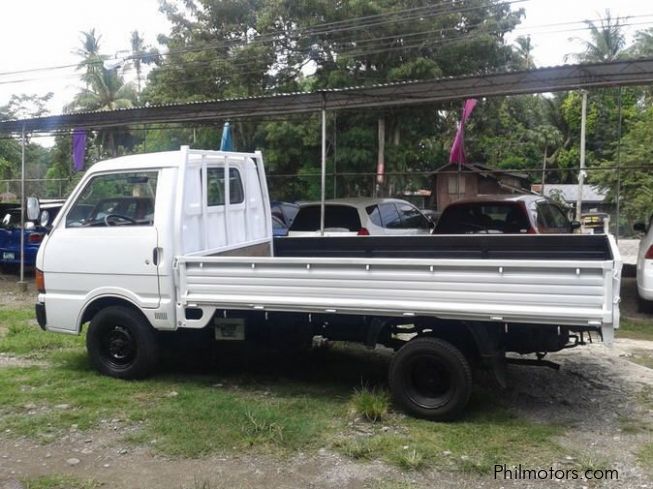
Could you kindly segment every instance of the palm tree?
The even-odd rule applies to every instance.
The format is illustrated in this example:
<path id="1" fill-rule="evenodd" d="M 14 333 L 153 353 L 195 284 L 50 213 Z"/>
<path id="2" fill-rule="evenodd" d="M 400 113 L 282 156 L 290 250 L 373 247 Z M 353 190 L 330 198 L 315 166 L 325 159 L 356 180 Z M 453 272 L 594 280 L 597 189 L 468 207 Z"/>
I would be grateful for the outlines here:
<path id="1" fill-rule="evenodd" d="M 628 18 L 617 17 L 613 17 L 609 9 L 606 9 L 604 17 L 600 17 L 598 27 L 593 21 L 587 20 L 584 21 L 590 33 L 590 40 L 575 38 L 575 40 L 580 40 L 586 49 L 581 53 L 569 54 L 565 56 L 565 61 L 570 57 L 582 63 L 601 62 L 606 62 L 613 61 L 620 58 L 624 53 L 624 49 L 626 42 L 623 30 L 624 22 Z"/>
<path id="2" fill-rule="evenodd" d="M 560 131 L 552 125 L 546 124 L 535 127 L 534 134 L 535 140 L 537 143 L 543 150 L 542 176 L 541 183 L 541 194 L 544 195 L 544 191 L 546 179 L 547 164 L 554 163 L 556 156 L 556 151 L 549 153 L 550 149 L 560 147 L 563 141 L 563 137 Z"/>
<path id="3" fill-rule="evenodd" d="M 533 45 L 532 45 L 530 36 L 520 36 L 515 39 L 515 45 L 513 48 L 520 69 L 533 69 L 536 67 L 532 56 Z"/>
<path id="4" fill-rule="evenodd" d="M 154 63 L 159 54 L 157 49 L 151 47 L 144 44 L 144 40 L 137 30 L 131 33 L 130 43 L 131 45 L 131 63 L 136 72 L 138 93 L 141 94 L 142 82 L 142 65 Z"/>
<path id="5" fill-rule="evenodd" d="M 85 83 L 85 87 L 75 95 L 72 102 L 65 107 L 65 112 L 83 111 L 112 110 L 133 107 L 137 99 L 137 93 L 132 83 L 126 83 L 117 69 L 106 69 L 101 62 L 107 58 L 100 53 L 99 41 L 101 36 L 96 36 L 93 28 L 87 33 L 83 33 L 82 48 L 75 52 L 83 58 L 77 69 L 87 69 L 82 78 Z M 98 137 L 102 146 L 108 143 L 111 153 L 115 156 L 117 152 L 116 143 L 117 128 L 108 128 L 98 131 Z"/>
<path id="6" fill-rule="evenodd" d="M 642 31 L 638 31 L 635 35 L 633 46 L 631 47 L 631 51 L 634 56 L 639 57 L 649 56 L 653 55 L 653 27 Z"/>
<path id="7" fill-rule="evenodd" d="M 108 56 L 100 54 L 100 45 L 101 35 L 96 35 L 94 27 L 87 32 L 81 31 L 82 38 L 81 39 L 82 47 L 72 52 L 82 59 L 77 66 L 76 70 L 85 70 L 85 74 L 81 77 L 88 87 L 93 76 L 96 71 L 103 66 L 103 62 Z"/>

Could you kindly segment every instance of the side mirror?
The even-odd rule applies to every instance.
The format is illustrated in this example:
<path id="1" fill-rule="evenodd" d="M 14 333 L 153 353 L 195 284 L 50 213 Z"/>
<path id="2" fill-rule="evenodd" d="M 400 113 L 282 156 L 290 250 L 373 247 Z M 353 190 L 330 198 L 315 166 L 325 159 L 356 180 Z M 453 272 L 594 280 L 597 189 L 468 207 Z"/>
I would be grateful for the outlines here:
<path id="1" fill-rule="evenodd" d="M 638 222 L 633 225 L 634 232 L 635 231 L 645 233 L 646 233 L 646 224 L 642 222 Z"/>
<path id="2" fill-rule="evenodd" d="M 570 227 L 572 231 L 579 229 L 581 227 L 581 223 L 578 221 L 575 220 L 570 222 Z"/>
<path id="3" fill-rule="evenodd" d="M 34 197 L 28 197 L 26 207 L 27 219 L 31 221 L 37 220 L 39 218 L 40 210 L 40 204 L 38 198 Z"/>

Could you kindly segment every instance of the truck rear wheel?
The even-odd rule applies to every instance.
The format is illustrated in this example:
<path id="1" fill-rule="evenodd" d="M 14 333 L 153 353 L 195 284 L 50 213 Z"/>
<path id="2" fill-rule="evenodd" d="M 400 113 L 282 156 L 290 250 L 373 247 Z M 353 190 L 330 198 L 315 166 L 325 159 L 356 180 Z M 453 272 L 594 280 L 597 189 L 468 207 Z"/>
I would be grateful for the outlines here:
<path id="1" fill-rule="evenodd" d="M 143 378 L 151 372 L 158 362 L 158 344 L 155 332 L 142 315 L 124 306 L 110 306 L 98 312 L 91 321 L 86 340 L 87 348 L 90 360 L 94 367 L 102 373 L 109 376 L 126 379 Z"/>
<path id="2" fill-rule="evenodd" d="M 407 411 L 415 416 L 433 420 L 449 420 L 460 414 L 468 402 L 472 387 L 472 375 L 469 363 L 463 354 L 451 344 L 440 339 L 428 337 L 420 337 L 410 341 L 393 356 L 389 371 L 389 385 L 395 401 Z"/>

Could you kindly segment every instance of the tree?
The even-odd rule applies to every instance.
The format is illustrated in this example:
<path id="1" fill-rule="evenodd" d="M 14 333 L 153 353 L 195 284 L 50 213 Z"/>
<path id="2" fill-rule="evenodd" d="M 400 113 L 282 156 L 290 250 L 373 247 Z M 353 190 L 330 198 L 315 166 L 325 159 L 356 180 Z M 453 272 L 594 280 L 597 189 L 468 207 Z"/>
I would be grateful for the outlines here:
<path id="1" fill-rule="evenodd" d="M 599 170 L 590 174 L 591 181 L 608 192 L 608 198 L 614 201 L 616 197 L 617 183 L 621 182 L 620 194 L 622 203 L 621 211 L 630 225 L 637 220 L 643 220 L 647 222 L 653 208 L 653 144 L 653 108 L 649 108 L 638 115 L 638 116 L 620 142 L 621 146 L 621 166 L 625 167 L 618 173 L 615 169 L 616 165 L 613 160 L 601 162 L 598 166 Z"/>
<path id="2" fill-rule="evenodd" d="M 100 45 L 101 35 L 96 35 L 94 27 L 88 31 L 82 31 L 81 47 L 72 52 L 82 59 L 77 66 L 77 70 L 83 70 L 82 80 L 85 82 L 86 87 L 90 86 L 98 72 L 103 68 L 103 64 L 108 56 L 100 54 Z"/>
<path id="3" fill-rule="evenodd" d="M 49 92 L 45 95 L 41 96 L 34 94 L 30 95 L 28 94 L 12 95 L 7 105 L 0 108 L 0 113 L 4 113 L 6 118 L 11 119 L 19 119 L 41 117 L 48 114 L 47 104 L 53 96 L 53 92 Z"/>
<path id="4" fill-rule="evenodd" d="M 168 50 L 150 73 L 142 97 L 151 104 L 264 95 L 268 93 L 338 88 L 351 86 L 534 67 L 527 38 L 520 38 L 515 46 L 507 44 L 503 37 L 519 23 L 523 11 L 514 11 L 506 2 L 481 0 L 446 0 L 435 4 L 421 0 L 347 0 L 340 2 L 309 0 L 302 2 L 287 0 L 188 0 L 182 3 L 163 2 L 163 9 L 173 25 L 170 34 L 159 38 Z M 427 185 L 425 174 L 446 162 L 459 112 L 460 102 L 376 110 L 339 112 L 328 124 L 328 166 L 334 162 L 339 172 L 363 173 L 367 176 L 349 176 L 338 181 L 338 196 L 370 194 L 378 150 L 377 121 L 383 119 L 386 133 L 386 172 L 404 172 L 387 186 L 387 191 L 399 193 Z M 467 130 L 468 152 L 474 161 L 528 170 L 539 179 L 545 149 L 549 165 L 555 165 L 561 148 L 570 139 L 564 130 L 562 143 L 555 141 L 543 146 L 539 129 L 550 124 L 546 99 L 539 95 L 482 101 Z M 316 186 L 309 174 L 320 173 L 320 125 L 313 117 L 280 115 L 273 121 L 232 121 L 237 149 L 249 150 L 265 146 L 271 174 L 301 175 L 297 186 L 280 177 L 284 184 L 278 190 L 270 185 L 275 196 L 298 199 L 314 196 Z M 172 140 L 179 142 L 215 133 L 216 129 L 181 129 L 149 132 L 147 150 L 168 147 Z"/>
<path id="5" fill-rule="evenodd" d="M 550 170 L 551 163 L 555 162 L 555 151 L 551 151 L 552 148 L 559 148 L 563 138 L 559 130 L 555 127 L 551 125 L 546 124 L 535 127 L 534 134 L 534 138 L 539 147 L 543 149 L 542 170 L 541 184 L 542 186 L 541 192 L 544 193 L 544 190 L 547 179 L 547 165 Z"/>
<path id="6" fill-rule="evenodd" d="M 530 36 L 520 36 L 515 39 L 514 49 L 516 60 L 517 69 L 528 70 L 536 68 L 532 55 L 533 47 Z"/>
<path id="7" fill-rule="evenodd" d="M 108 69 L 100 62 L 107 58 L 100 53 L 99 41 L 102 36 L 96 36 L 93 28 L 87 33 L 83 33 L 83 47 L 75 52 L 84 58 L 77 68 L 86 70 L 82 78 L 86 85 L 74 97 L 71 103 L 66 105 L 65 111 L 70 112 L 82 110 L 86 111 L 103 110 L 112 110 L 133 107 L 137 99 L 137 93 L 133 83 L 125 83 L 124 79 L 117 69 Z M 101 147 L 108 147 L 113 156 L 117 155 L 119 143 L 127 144 L 130 140 L 129 134 L 123 130 L 116 128 L 109 128 L 98 131 L 98 141 Z"/>
<path id="8" fill-rule="evenodd" d="M 625 19 L 620 17 L 613 17 L 609 9 L 607 9 L 604 16 L 600 18 L 598 25 L 588 19 L 584 21 L 589 30 L 590 40 L 575 38 L 583 44 L 584 48 L 584 52 L 567 55 L 564 59 L 572 58 L 582 63 L 605 62 L 613 61 L 623 56 L 626 43 L 625 36 L 623 29 Z"/>
<path id="9" fill-rule="evenodd" d="M 142 83 L 143 79 L 142 72 L 143 64 L 153 64 L 159 56 L 158 50 L 146 45 L 145 44 L 137 29 L 131 33 L 130 41 L 131 53 L 129 58 L 132 65 L 136 72 L 138 94 L 140 94 L 142 90 Z"/>
<path id="10" fill-rule="evenodd" d="M 633 45 L 628 50 L 631 56 L 636 57 L 642 57 L 649 56 L 653 54 L 653 27 L 648 29 L 636 32 Z"/>

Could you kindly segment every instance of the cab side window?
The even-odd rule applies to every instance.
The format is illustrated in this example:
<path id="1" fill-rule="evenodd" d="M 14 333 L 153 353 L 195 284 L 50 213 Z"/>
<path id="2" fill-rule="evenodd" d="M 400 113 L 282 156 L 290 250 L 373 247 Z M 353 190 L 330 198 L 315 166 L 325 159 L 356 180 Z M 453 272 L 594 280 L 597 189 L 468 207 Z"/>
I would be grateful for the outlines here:
<path id="1" fill-rule="evenodd" d="M 116 173 L 95 176 L 90 180 L 66 215 L 66 227 L 109 226 L 121 226 L 125 225 L 152 226 L 154 221 L 154 209 L 158 172 L 144 172 Z"/>
<path id="2" fill-rule="evenodd" d="M 207 168 L 207 206 L 219 206 L 225 204 L 225 173 L 224 168 Z M 234 168 L 229 168 L 229 191 L 230 195 L 229 204 L 238 204 L 244 202 L 244 192 L 240 172 Z"/>

